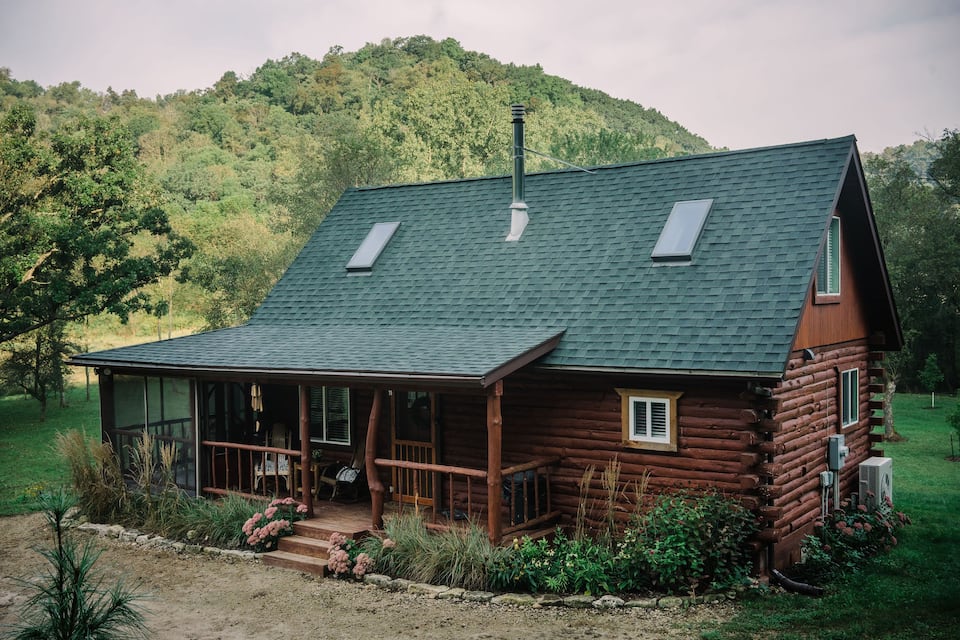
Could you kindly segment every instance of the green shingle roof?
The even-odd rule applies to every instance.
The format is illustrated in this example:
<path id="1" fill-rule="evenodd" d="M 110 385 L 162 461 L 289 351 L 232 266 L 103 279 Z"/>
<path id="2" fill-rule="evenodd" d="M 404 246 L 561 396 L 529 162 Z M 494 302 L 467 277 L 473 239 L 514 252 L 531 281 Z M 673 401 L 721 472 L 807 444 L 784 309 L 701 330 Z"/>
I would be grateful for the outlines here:
<path id="1" fill-rule="evenodd" d="M 245 327 L 116 351 L 116 357 L 166 358 L 175 351 L 185 354 L 181 364 L 252 360 L 236 351 L 235 335 L 259 342 L 285 341 L 281 348 L 260 349 L 255 359 L 261 368 L 312 370 L 347 367 L 359 370 L 417 369 L 474 373 L 516 357 L 565 330 L 556 347 L 539 361 L 542 365 L 595 369 L 779 376 L 783 371 L 812 279 L 818 250 L 856 147 L 853 137 L 598 168 L 592 173 L 565 171 L 527 175 L 526 192 L 530 221 L 519 242 L 504 242 L 510 225 L 511 177 L 502 177 L 347 190 Z M 651 252 L 675 201 L 713 198 L 713 205 L 689 264 L 651 261 Z M 400 221 L 400 226 L 368 276 L 348 275 L 345 266 L 374 223 Z M 363 348 L 364 332 L 386 339 L 374 349 Z M 422 362 L 409 358 L 414 336 L 416 348 L 426 349 Z"/>

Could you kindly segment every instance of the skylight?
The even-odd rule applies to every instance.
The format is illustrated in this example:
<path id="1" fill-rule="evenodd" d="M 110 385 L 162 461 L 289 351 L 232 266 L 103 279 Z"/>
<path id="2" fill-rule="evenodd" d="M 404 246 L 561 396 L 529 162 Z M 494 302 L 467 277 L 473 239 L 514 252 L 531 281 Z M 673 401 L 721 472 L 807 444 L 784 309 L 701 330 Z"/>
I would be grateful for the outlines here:
<path id="1" fill-rule="evenodd" d="M 712 206 L 713 199 L 702 199 L 676 202 L 664 226 L 651 256 L 653 260 L 664 261 L 683 261 L 690 260 L 695 246 L 703 228 L 708 214 Z"/>
<path id="2" fill-rule="evenodd" d="M 346 266 L 346 270 L 351 274 L 369 274 L 372 270 L 373 266 L 377 259 L 400 225 L 399 221 L 389 223 L 375 223 Z"/>

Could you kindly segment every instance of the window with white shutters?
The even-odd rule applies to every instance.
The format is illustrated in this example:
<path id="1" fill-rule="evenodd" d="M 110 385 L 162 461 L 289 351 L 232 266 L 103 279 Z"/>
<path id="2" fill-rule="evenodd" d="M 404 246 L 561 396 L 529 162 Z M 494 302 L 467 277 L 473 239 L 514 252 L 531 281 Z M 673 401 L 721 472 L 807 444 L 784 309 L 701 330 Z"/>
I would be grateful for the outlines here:
<path id="1" fill-rule="evenodd" d="M 621 396 L 623 421 L 623 441 L 626 446 L 656 450 L 677 451 L 677 415 L 676 402 L 681 393 L 654 391 L 640 391 L 617 389 Z"/>

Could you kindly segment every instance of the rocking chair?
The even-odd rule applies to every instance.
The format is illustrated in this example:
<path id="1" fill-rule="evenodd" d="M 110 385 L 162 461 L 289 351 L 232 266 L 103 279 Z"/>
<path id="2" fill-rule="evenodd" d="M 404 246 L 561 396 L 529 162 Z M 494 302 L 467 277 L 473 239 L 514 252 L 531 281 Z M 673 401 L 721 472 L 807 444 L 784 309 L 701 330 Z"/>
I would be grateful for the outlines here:
<path id="1" fill-rule="evenodd" d="M 329 467 L 321 476 L 319 480 L 320 484 L 331 488 L 330 501 L 345 492 L 349 493 L 353 499 L 357 498 L 361 488 L 366 483 L 365 464 L 365 436 L 357 442 L 351 461 L 348 465 L 339 467 Z"/>

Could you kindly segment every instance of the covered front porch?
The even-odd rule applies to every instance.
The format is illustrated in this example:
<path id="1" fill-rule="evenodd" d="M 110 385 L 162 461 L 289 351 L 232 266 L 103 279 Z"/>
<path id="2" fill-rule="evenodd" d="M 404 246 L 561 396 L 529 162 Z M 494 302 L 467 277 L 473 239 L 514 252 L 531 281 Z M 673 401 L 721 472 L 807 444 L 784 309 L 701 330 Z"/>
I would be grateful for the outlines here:
<path id="1" fill-rule="evenodd" d="M 343 326 L 296 328 L 249 324 L 242 327 L 74 357 L 72 364 L 95 367 L 100 376 L 103 437 L 112 442 L 126 468 L 134 446 L 145 432 L 160 445 L 176 447 L 176 483 L 192 494 L 212 496 L 233 493 L 264 496 L 291 495 L 308 505 L 310 517 L 320 515 L 333 502 L 349 499 L 367 506 L 371 528 L 381 528 L 388 504 L 421 510 L 431 526 L 442 527 L 466 520 L 483 523 L 492 541 L 547 525 L 560 515 L 553 505 L 553 472 L 560 460 L 517 442 L 505 449 L 502 400 L 511 375 L 555 349 L 564 331 L 553 328 L 477 328 L 432 327 L 427 330 L 388 326 Z"/>
<path id="2" fill-rule="evenodd" d="M 385 514 L 406 509 L 418 511 L 430 527 L 444 528 L 468 521 L 484 524 L 491 540 L 498 543 L 523 531 L 532 531 L 556 521 L 560 515 L 552 504 L 553 471 L 559 463 L 560 457 L 503 458 L 502 409 L 503 382 L 497 382 L 485 393 L 486 417 L 486 459 L 473 456 L 473 464 L 445 464 L 440 461 L 457 448 L 442 445 L 459 426 L 443 422 L 438 415 L 443 398 L 452 403 L 458 398 L 437 392 L 404 391 L 379 388 L 349 391 L 352 407 L 370 405 L 364 422 L 356 419 L 349 445 L 334 447 L 316 440 L 316 404 L 309 387 L 296 386 L 299 400 L 299 447 L 291 448 L 278 443 L 254 444 L 207 439 L 199 440 L 200 494 L 213 496 L 234 493 L 256 496 L 291 496 L 307 505 L 309 518 L 325 518 L 349 512 L 352 519 L 362 510 L 368 528 L 381 529 Z M 250 395 L 277 396 L 276 389 L 264 385 Z"/>

